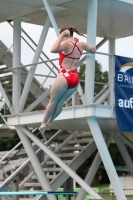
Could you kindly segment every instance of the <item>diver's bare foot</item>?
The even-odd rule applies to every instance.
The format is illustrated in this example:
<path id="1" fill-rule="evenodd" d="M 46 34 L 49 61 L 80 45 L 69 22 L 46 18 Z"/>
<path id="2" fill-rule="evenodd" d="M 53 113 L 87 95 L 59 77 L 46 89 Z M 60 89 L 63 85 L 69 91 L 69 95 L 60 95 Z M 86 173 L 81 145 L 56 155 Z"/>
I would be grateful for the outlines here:
<path id="1" fill-rule="evenodd" d="M 50 130 L 49 126 L 45 123 L 42 123 L 40 127 L 39 126 L 39 130 L 43 135 L 45 132 L 45 130 Z"/>

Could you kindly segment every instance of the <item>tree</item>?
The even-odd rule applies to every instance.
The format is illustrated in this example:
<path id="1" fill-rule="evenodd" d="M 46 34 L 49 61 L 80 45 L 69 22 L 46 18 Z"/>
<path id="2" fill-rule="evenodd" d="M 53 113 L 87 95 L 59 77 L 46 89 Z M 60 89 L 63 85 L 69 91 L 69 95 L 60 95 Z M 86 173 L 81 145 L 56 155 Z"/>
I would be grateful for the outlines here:
<path id="1" fill-rule="evenodd" d="M 95 63 L 95 79 L 94 92 L 95 96 L 97 94 L 103 89 L 104 85 L 105 84 L 97 84 L 100 83 L 108 83 L 108 71 L 104 71 L 103 73 L 102 68 L 102 67 L 100 63 L 96 60 Z M 85 84 L 84 82 L 82 82 L 83 81 L 85 80 L 85 70 L 86 66 L 87 65 L 83 64 L 80 66 L 79 73 L 80 79 L 81 79 L 81 86 L 84 92 Z"/>

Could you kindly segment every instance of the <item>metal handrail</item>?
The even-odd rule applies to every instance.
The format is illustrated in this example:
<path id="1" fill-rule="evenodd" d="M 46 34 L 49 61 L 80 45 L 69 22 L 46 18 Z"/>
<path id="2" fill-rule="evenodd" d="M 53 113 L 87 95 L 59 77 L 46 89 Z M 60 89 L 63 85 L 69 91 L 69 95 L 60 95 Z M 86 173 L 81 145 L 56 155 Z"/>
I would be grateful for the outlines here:
<path id="1" fill-rule="evenodd" d="M 19 143 L 8 152 L 7 153 L 5 156 L 4 155 L 0 161 L 0 163 L 4 160 L 5 160 L 6 157 L 10 154 L 18 147 L 22 144 L 21 140 Z"/>
<path id="2" fill-rule="evenodd" d="M 6 162 L 2 165 L 0 167 L 1 170 L 6 164 L 8 164 L 9 161 L 13 159 L 11 158 L 13 158 L 23 149 L 23 145 L 19 150 L 10 157 L 8 158 Z"/>
<path id="3" fill-rule="evenodd" d="M 109 89 L 109 85 L 105 85 L 107 86 L 101 90 L 94 98 L 94 102 L 99 98 Z"/>
<path id="4" fill-rule="evenodd" d="M 2 47 L 7 53 L 8 54 L 12 57 L 13 57 L 13 55 L 9 48 L 7 48 L 5 44 L 0 40 L 0 46 L 2 46 Z"/>
<path id="5" fill-rule="evenodd" d="M 0 45 L 12 59 L 13 56 L 13 53 L 8 49 L 4 43 L 0 40 Z M 34 80 L 34 81 L 37 85 L 39 87 L 37 91 L 40 89 L 42 89 L 44 92 L 44 88 L 42 88 L 39 82 L 35 77 Z M 23 71 L 28 73 L 28 70 L 25 68 L 23 68 Z M 7 71 L 10 71 L 10 69 L 7 69 Z M 3 72 L 5 72 L 4 69 Z M 23 66 L 23 65 L 22 64 L 22 66 Z M 12 71 L 12 68 L 11 69 Z M 10 76 L 11 76 L 11 75 L 10 74 Z"/>
<path id="6" fill-rule="evenodd" d="M 0 190 L 1 190 L 11 181 L 20 173 L 20 170 L 21 172 L 23 168 L 24 170 L 24 168 L 30 161 L 30 159 L 27 159 L 21 166 L 8 177 L 0 186 Z M 60 130 L 56 132 L 45 144 L 45 145 L 49 146 L 63 131 L 64 130 Z M 42 152 L 42 149 L 40 148 L 35 152 L 37 156 L 38 155 Z"/>
<path id="7" fill-rule="evenodd" d="M 60 58 L 55 58 L 53 59 L 49 59 L 45 61 L 37 62 L 25 65 L 12 68 L 13 69 L 7 69 L 2 71 L 8 72 L 6 71 L 12 71 L 18 69 L 24 68 L 29 66 L 33 67 L 31 66 L 38 65 L 44 63 L 45 63 L 58 60 Z M 99 52 L 96 52 L 95 54 L 105 55 L 110 56 L 115 56 L 112 54 L 103 53 Z M 86 54 L 86 55 L 91 53 L 86 52 L 82 54 Z"/>

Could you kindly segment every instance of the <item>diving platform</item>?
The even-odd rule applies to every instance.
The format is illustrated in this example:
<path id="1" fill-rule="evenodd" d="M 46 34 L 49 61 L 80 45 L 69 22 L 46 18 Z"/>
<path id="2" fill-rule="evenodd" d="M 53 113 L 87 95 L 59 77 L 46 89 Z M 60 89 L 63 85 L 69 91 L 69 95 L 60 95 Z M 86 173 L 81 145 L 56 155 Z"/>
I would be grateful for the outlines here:
<path id="1" fill-rule="evenodd" d="M 133 148 L 133 140 L 132 133 L 123 133 L 118 130 L 115 113 L 114 82 L 114 71 L 115 39 L 131 36 L 133 32 L 133 6 L 130 2 L 115 0 L 33 0 L 0 0 L 0 22 L 6 22 L 13 27 L 13 50 L 5 45 L 3 41 L 0 41 L 0 89 L 6 104 L 6 117 L 8 126 L 14 127 L 20 138 L 21 142 L 9 152 L 1 159 L 4 165 L 9 165 L 8 159 L 10 153 L 16 152 L 18 145 L 28 154 L 23 164 L 16 169 L 3 182 L 0 186 L 1 191 L 7 184 L 24 171 L 27 175 L 19 184 L 19 190 L 28 190 L 31 188 L 47 191 L 55 191 L 70 177 L 80 185 L 81 189 L 77 195 L 76 200 L 84 199 L 85 194 L 88 193 L 95 199 L 103 199 L 103 197 L 96 193 L 90 186 L 101 163 L 103 162 L 116 196 L 117 200 L 127 200 L 122 188 L 111 157 L 107 147 L 112 141 L 116 143 L 123 158 L 132 176 L 133 174 L 133 163 L 127 150 L 125 144 Z M 47 55 L 44 48 L 49 28 L 53 27 L 58 38 L 59 32 L 59 27 L 65 24 L 75 25 L 81 32 L 87 35 L 87 44 L 95 46 L 97 50 L 108 40 L 109 50 L 107 54 L 96 51 L 96 55 L 85 54 L 84 53 L 78 65 L 86 64 L 85 80 L 81 80 L 76 92 L 72 96 L 64 105 L 62 112 L 50 125 L 50 129 L 57 131 L 51 138 L 47 139 L 45 133 L 41 140 L 38 129 L 42 120 L 45 110 L 50 98 L 50 88 L 46 87 L 45 82 L 52 77 L 55 78 L 58 71 L 57 63 Z M 22 22 L 44 26 L 38 43 L 34 42 L 22 27 Z M 95 63 L 97 55 L 101 56 L 101 63 L 103 70 L 108 72 L 108 78 L 107 83 L 95 82 Z M 24 66 L 21 59 L 21 37 L 34 52 L 32 63 Z M 75 172 L 97 149 L 98 151 L 84 180 Z M 38 81 L 36 71 L 41 61 L 48 70 L 47 74 L 40 72 L 39 76 L 44 76 L 43 84 Z M 94 92 L 95 84 L 102 84 L 101 91 Z M 96 45 L 96 37 L 103 38 L 100 43 Z M 48 200 L 56 200 L 56 196 L 48 196 Z M 33 199 L 38 200 L 42 199 L 42 195 L 38 195 Z M 65 137 L 62 139 L 57 139 L 61 134 Z M 29 39 L 25 41 L 24 33 Z M 84 88 L 80 86 L 84 81 Z M 54 150 L 53 145 L 57 146 Z"/>
<path id="2" fill-rule="evenodd" d="M 105 105 L 100 105 L 92 104 L 94 105 L 84 106 L 82 105 L 73 107 L 69 107 L 63 108 L 63 110 L 59 116 L 51 123 L 50 128 L 53 129 L 71 130 L 74 131 L 90 131 L 87 122 L 86 118 L 91 117 L 92 117 L 96 118 L 103 133 L 104 132 L 118 132 L 118 129 L 116 120 L 115 111 L 114 107 Z M 16 116 L 17 115 L 12 115 L 6 116 L 8 120 L 9 121 L 7 121 L 10 126 L 27 126 L 35 128 L 39 128 L 41 120 L 42 120 L 45 110 L 43 111 L 38 111 L 26 113 L 21 113 Z"/>

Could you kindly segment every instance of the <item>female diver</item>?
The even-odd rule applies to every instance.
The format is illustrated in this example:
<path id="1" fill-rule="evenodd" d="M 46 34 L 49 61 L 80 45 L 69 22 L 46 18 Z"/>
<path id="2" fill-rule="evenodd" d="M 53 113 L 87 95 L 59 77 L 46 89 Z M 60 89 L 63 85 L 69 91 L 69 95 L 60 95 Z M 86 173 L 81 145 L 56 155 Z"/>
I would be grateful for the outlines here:
<path id="1" fill-rule="evenodd" d="M 66 25 L 65 25 L 61 27 L 60 31 L 60 35 L 54 43 L 51 48 L 51 52 L 54 53 L 59 53 L 59 62 L 60 68 L 58 72 L 58 74 L 51 88 L 51 96 L 48 104 L 46 108 L 42 122 L 40 128 L 39 126 L 39 130 L 43 135 L 44 131 L 49 129 L 49 123 L 51 122 L 61 113 L 64 102 L 75 92 L 78 86 L 79 82 L 79 78 L 78 74 L 77 69 L 79 65 L 79 60 L 82 54 L 83 50 L 84 50 L 90 53 L 95 53 L 96 49 L 92 46 L 88 46 L 85 42 L 79 42 L 78 38 L 73 38 L 73 32 L 76 32 L 77 34 L 86 37 L 76 29 L 77 28 L 72 26 Z"/>

